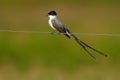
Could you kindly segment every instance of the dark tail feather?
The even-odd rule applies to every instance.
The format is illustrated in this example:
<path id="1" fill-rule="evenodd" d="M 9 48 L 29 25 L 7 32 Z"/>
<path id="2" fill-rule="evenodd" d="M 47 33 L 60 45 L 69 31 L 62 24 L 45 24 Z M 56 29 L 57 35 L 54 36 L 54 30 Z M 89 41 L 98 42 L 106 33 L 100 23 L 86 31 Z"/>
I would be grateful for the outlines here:
<path id="1" fill-rule="evenodd" d="M 96 60 L 95 56 L 94 56 L 85 48 L 88 48 L 106 57 L 107 57 L 107 55 L 93 48 L 82 41 L 78 39 L 75 35 L 71 34 L 71 35 L 80 46 L 82 46 L 83 49 L 95 60 Z"/>
<path id="2" fill-rule="evenodd" d="M 63 34 L 66 36 L 69 38 L 71 37 L 67 34 Z"/>

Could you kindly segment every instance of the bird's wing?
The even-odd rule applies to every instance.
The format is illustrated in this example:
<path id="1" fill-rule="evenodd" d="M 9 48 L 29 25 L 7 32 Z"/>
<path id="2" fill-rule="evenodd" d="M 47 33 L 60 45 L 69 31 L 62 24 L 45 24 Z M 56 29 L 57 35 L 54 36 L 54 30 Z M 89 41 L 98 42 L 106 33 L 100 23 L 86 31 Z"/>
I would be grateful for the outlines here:
<path id="1" fill-rule="evenodd" d="M 56 24 L 58 23 L 54 20 L 52 20 L 53 27 L 58 31 L 61 33 L 62 33 L 68 37 L 69 39 L 70 37 L 69 33 L 68 35 L 69 30 L 62 24 L 58 24 L 60 23 Z"/>

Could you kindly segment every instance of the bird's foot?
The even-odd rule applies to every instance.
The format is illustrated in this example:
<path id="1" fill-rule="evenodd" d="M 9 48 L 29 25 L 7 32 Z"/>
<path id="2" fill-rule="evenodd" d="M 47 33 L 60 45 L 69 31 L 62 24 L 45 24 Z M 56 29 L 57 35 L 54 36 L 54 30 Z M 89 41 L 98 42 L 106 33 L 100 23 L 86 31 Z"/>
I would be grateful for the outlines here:
<path id="1" fill-rule="evenodd" d="M 62 34 L 59 32 L 51 32 L 51 34 Z"/>

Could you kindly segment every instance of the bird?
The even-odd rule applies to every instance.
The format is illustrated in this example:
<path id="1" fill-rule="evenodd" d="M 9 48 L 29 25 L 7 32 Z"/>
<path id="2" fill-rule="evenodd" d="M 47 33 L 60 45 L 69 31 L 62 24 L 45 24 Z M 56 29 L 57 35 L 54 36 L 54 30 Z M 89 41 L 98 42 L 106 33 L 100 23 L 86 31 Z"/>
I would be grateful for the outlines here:
<path id="1" fill-rule="evenodd" d="M 72 33 L 70 31 L 58 18 L 56 11 L 52 10 L 54 11 L 49 11 L 47 14 L 47 15 L 49 18 L 48 23 L 51 28 L 57 33 L 62 33 L 63 34 L 70 39 L 71 38 L 72 38 L 83 48 L 86 52 L 87 53 L 95 60 L 96 60 L 96 57 L 93 55 L 92 54 L 88 49 L 90 49 L 106 57 L 107 57 L 107 54 L 104 53 L 90 46 L 84 42 L 79 39 Z"/>

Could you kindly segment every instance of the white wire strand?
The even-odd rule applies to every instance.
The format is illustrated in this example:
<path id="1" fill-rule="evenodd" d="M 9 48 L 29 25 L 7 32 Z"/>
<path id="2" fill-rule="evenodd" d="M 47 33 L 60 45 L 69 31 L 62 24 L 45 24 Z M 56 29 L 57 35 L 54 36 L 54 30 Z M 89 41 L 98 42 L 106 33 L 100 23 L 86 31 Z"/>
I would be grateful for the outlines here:
<path id="1" fill-rule="evenodd" d="M 1 32 L 5 32 L 18 33 L 31 33 L 44 34 L 52 34 L 52 32 L 48 32 L 34 31 L 29 31 L 25 30 L 27 31 L 23 30 L 0 30 L 0 34 Z M 84 36 L 107 36 L 116 37 L 120 37 L 120 34 L 111 34 L 103 33 L 105 34 L 92 33 L 71 33 L 74 34 Z"/>

